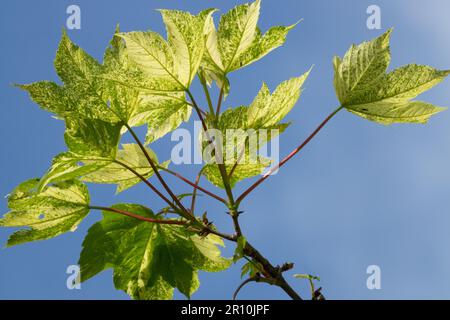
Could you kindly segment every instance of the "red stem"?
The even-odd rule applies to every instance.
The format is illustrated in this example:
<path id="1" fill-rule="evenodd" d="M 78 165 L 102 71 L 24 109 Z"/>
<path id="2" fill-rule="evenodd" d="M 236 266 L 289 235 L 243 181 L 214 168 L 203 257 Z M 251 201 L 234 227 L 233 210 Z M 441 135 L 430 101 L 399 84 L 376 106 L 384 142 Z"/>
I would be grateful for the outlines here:
<path id="1" fill-rule="evenodd" d="M 178 208 L 166 197 L 152 184 L 144 177 L 135 170 L 126 164 L 117 160 L 113 161 L 122 166 L 134 174 L 138 177 L 153 191 L 163 200 L 173 209 L 177 212 L 181 209 Z"/>
<path id="2" fill-rule="evenodd" d="M 180 179 L 195 188 L 214 198 L 219 201 L 227 205 L 227 201 L 219 196 L 203 188 L 198 185 L 198 178 L 195 183 L 194 183 L 186 178 L 180 174 L 167 168 L 162 167 L 158 167 L 162 170 Z"/>
<path id="3" fill-rule="evenodd" d="M 280 168 L 293 157 L 305 147 L 316 135 L 343 107 L 339 107 L 324 120 L 306 140 L 286 157 L 280 162 L 275 166 L 273 167 L 258 180 L 253 184 L 239 196 L 236 202 L 238 204 L 250 193 L 264 181 L 274 172 Z"/>
<path id="4" fill-rule="evenodd" d="M 107 211 L 116 213 L 130 217 L 143 221 L 148 222 L 161 224 L 174 225 L 184 225 L 187 223 L 183 221 L 171 220 L 162 220 L 145 217 L 129 212 L 118 209 L 106 207 L 94 206 L 90 206 L 90 209 L 96 210 Z"/>
<path id="5" fill-rule="evenodd" d="M 135 133 L 132 129 L 128 124 L 124 124 L 129 131 L 145 156 L 150 165 L 161 184 L 168 193 L 173 200 L 183 212 L 189 213 L 186 209 L 182 204 L 178 198 L 172 191 L 168 186 L 160 174 L 157 167 L 149 155 L 147 151 Z"/>

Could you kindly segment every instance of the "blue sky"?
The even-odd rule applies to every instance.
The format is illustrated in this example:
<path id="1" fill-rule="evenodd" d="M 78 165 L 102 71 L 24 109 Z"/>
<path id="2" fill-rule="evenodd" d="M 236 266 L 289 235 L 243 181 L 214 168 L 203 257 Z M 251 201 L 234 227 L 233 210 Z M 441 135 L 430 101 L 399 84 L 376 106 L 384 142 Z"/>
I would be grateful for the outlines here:
<path id="1" fill-rule="evenodd" d="M 342 111 L 301 154 L 257 190 L 243 205 L 242 226 L 249 240 L 275 263 L 295 262 L 295 273 L 309 273 L 320 276 L 325 295 L 332 299 L 415 299 L 450 298 L 450 212 L 448 203 L 450 191 L 450 113 L 446 112 L 432 119 L 428 125 L 402 125 L 387 127 L 368 122 Z M 332 86 L 332 56 L 344 54 L 349 46 L 377 36 L 389 27 L 394 26 L 392 41 L 392 68 L 411 63 L 428 64 L 441 69 L 450 68 L 450 46 L 448 42 L 450 2 L 444 0 L 424 1 L 415 0 L 375 1 L 350 0 L 334 1 L 263 0 L 260 24 L 264 31 L 271 25 L 292 23 L 304 19 L 290 34 L 285 45 L 261 61 L 231 76 L 232 90 L 224 107 L 233 107 L 250 103 L 264 80 L 272 90 L 281 81 L 301 74 L 315 65 L 300 101 L 288 117 L 294 124 L 282 135 L 281 154 L 287 154 L 338 105 Z M 40 80 L 57 80 L 52 63 L 66 17 L 66 7 L 71 4 L 80 5 L 82 14 L 82 30 L 68 31 L 71 38 L 96 58 L 100 58 L 118 22 L 124 31 L 149 29 L 165 33 L 157 8 L 176 8 L 196 12 L 205 7 L 218 7 L 223 12 L 242 1 L 155 1 L 56 1 L 8 1 L 2 2 L 0 29 L 2 39 L 0 85 L 0 133 L 4 140 L 0 161 L 0 195 L 4 196 L 23 180 L 41 175 L 48 167 L 52 157 L 65 149 L 63 138 L 64 125 L 33 104 L 25 93 L 12 87 L 10 83 L 27 83 Z M 81 290 L 67 290 L 66 285 L 66 268 L 77 262 L 83 239 L 90 225 L 100 218 L 95 211 L 80 226 L 77 231 L 54 239 L 0 250 L 0 298 L 77 299 L 128 299 L 125 294 L 113 288 L 112 271 L 107 271 L 83 284 Z M 219 274 L 200 273 L 202 285 L 192 299 L 230 298 L 240 281 L 239 265 Z M 90 186 L 93 202 L 100 205 L 128 202 L 142 203 L 156 209 L 163 205 L 142 186 L 135 187 L 114 198 L 114 186 Z M 286 297 L 279 289 L 261 284 L 247 286 L 240 294 L 241 298 L 282 299 Z M 450 106 L 450 80 L 420 97 L 438 105 Z M 203 197 L 200 208 L 207 209 L 212 220 L 225 229 L 232 230 L 223 208 Z M 367 30 L 366 25 L 366 8 L 371 4 L 380 5 L 382 12 L 382 30 Z M 366 267 L 380 265 L 382 290 L 368 290 L 366 286 Z M 173 142 L 167 137 L 153 146 L 162 160 L 169 158 Z M 307 295 L 306 283 L 291 278 L 290 272 L 287 276 L 295 288 Z M 11 230 L 0 229 L 0 242 L 4 244 Z M 176 181 L 168 180 L 180 193 L 189 190 Z M 185 172 L 191 178 L 199 167 L 190 166 Z M 0 212 L 7 212 L 6 201 L 0 200 Z M 249 182 L 243 182 L 236 188 L 242 192 Z M 225 254 L 232 254 L 232 245 L 228 244 Z"/>

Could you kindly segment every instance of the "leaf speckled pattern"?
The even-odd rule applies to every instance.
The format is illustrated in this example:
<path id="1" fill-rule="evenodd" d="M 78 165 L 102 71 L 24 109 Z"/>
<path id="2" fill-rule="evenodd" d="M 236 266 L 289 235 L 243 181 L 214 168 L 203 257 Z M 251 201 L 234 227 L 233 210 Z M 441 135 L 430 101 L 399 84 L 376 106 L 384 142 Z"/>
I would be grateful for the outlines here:
<path id="1" fill-rule="evenodd" d="M 254 146 L 249 144 L 249 133 L 254 132 L 255 136 L 258 141 L 256 148 L 260 148 L 274 137 L 273 132 L 283 133 L 290 123 L 281 123 L 281 120 L 290 112 L 297 102 L 300 97 L 302 87 L 310 72 L 310 70 L 301 76 L 283 82 L 271 93 L 265 82 L 262 86 L 259 92 L 253 101 L 249 106 L 243 106 L 227 110 L 221 114 L 218 120 L 217 127 L 222 132 L 224 139 L 233 139 L 233 143 L 224 143 L 225 147 L 222 153 L 226 170 L 230 175 L 230 184 L 234 187 L 237 182 L 262 174 L 271 163 L 269 159 L 257 155 L 257 151 Z M 203 170 L 203 175 L 213 184 L 224 189 L 224 187 L 220 172 L 216 164 L 208 163 Z M 233 138 L 226 137 L 232 133 L 227 129 L 235 129 Z M 265 130 L 266 135 L 261 135 L 258 130 Z"/>
<path id="2" fill-rule="evenodd" d="M 76 227 L 87 215 L 89 211 L 89 196 L 87 188 L 81 183 L 75 180 L 63 182 L 50 186 L 39 192 L 37 190 L 39 179 L 31 179 L 20 184 L 8 197 L 8 207 L 12 210 L 3 217 L 0 221 L 0 226 L 9 227 L 27 227 L 12 234 L 8 241 L 7 246 L 11 246 L 27 242 L 52 238 L 69 231 L 75 231 Z"/>
<path id="3" fill-rule="evenodd" d="M 219 87 L 223 89 L 226 94 L 229 92 L 229 81 L 226 74 L 246 66 L 262 58 L 276 48 L 284 44 L 287 34 L 296 24 L 289 26 L 278 26 L 270 28 L 265 34 L 262 34 L 257 25 L 260 13 L 260 0 L 251 3 L 237 6 L 222 16 L 217 31 L 212 18 L 207 21 L 208 38 L 206 45 L 206 50 L 201 67 L 209 85 L 212 81 L 216 81 Z"/>
<path id="4" fill-rule="evenodd" d="M 91 227 L 84 242 L 79 262 L 81 269 L 81 279 L 85 281 L 102 271 L 109 268 L 114 268 L 114 281 L 116 288 L 125 291 L 134 299 L 171 299 L 175 287 L 188 298 L 199 288 L 198 270 L 213 272 L 221 271 L 229 267 L 231 260 L 222 258 L 216 245 L 223 245 L 222 241 L 215 236 L 201 237 L 189 232 L 182 226 L 166 226 L 148 223 L 127 217 L 119 216 L 104 212 L 102 220 Z M 147 217 L 155 217 L 152 211 L 139 205 L 127 204 L 121 204 L 113 207 L 125 210 Z"/>
<path id="5" fill-rule="evenodd" d="M 119 149 L 115 160 L 104 166 L 83 176 L 82 181 L 94 183 L 111 184 L 117 184 L 117 188 L 116 193 L 119 193 L 135 185 L 141 181 L 139 177 L 138 177 L 122 165 L 119 163 L 123 163 L 130 167 L 148 180 L 154 173 L 147 160 L 137 144 L 123 144 L 121 149 Z M 146 148 L 147 152 L 156 164 L 158 164 L 158 159 L 155 153 L 151 149 Z M 98 164 L 98 161 L 90 161 L 88 160 L 83 163 L 87 166 L 92 166 Z M 170 162 L 168 160 L 160 165 L 166 168 Z"/>
<path id="6" fill-rule="evenodd" d="M 391 58 L 389 44 L 392 29 L 381 36 L 371 41 L 352 46 L 342 60 L 336 56 L 334 60 L 335 74 L 334 83 L 337 95 L 343 107 L 353 113 L 366 119 L 387 125 L 397 123 L 426 123 L 432 115 L 436 114 L 446 109 L 421 101 L 409 101 L 438 84 L 449 75 L 450 71 L 440 71 L 427 66 L 412 64 L 404 66 L 386 74 Z"/>

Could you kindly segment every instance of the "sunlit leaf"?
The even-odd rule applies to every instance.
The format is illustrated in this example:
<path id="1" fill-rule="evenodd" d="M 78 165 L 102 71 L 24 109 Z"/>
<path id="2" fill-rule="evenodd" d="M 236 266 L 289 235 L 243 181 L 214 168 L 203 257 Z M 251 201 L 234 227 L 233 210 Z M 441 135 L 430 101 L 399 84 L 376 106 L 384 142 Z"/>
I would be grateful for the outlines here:
<path id="1" fill-rule="evenodd" d="M 26 227 L 14 233 L 10 236 L 7 245 L 11 246 L 27 242 L 52 238 L 69 231 L 74 231 L 78 225 L 87 215 L 89 211 L 89 196 L 87 188 L 81 183 L 75 180 L 71 181 L 57 183 L 47 187 L 39 193 L 37 189 L 39 183 L 39 179 L 31 179 L 19 185 L 8 197 L 8 207 L 12 210 L 0 220 L 0 226 L 11 227 Z"/>
<path id="2" fill-rule="evenodd" d="M 114 268 L 114 283 L 116 288 L 124 291 L 135 299 L 171 299 L 175 288 L 189 298 L 199 287 L 198 270 L 213 272 L 221 271 L 229 267 L 231 261 L 221 257 L 220 252 L 216 245 L 223 243 L 214 236 L 210 236 L 202 238 L 187 231 L 184 226 L 162 225 L 145 222 L 127 217 L 104 212 L 102 220 L 91 227 L 84 241 L 79 263 L 81 267 L 81 280 L 85 281 L 105 269 Z M 113 207 L 147 217 L 154 217 L 152 211 L 139 205 L 121 204 Z"/>
<path id="3" fill-rule="evenodd" d="M 335 74 L 334 83 L 337 95 L 343 107 L 355 114 L 372 121 L 387 125 L 397 123 L 426 123 L 431 116 L 446 109 L 429 103 L 418 101 L 409 101 L 438 84 L 448 76 L 450 71 L 440 71 L 430 67 L 412 64 L 402 67 L 386 74 L 391 58 L 389 44 L 391 29 L 381 36 L 371 41 L 352 46 L 342 60 L 336 56 L 334 60 Z"/>

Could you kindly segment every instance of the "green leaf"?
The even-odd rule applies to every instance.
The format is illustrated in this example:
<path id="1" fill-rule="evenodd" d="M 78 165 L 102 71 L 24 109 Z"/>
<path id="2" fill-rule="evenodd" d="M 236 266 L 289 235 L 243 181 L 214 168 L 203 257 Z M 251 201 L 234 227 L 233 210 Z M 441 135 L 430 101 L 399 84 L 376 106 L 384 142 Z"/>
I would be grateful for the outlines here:
<path id="1" fill-rule="evenodd" d="M 65 85 L 61 86 L 50 82 L 40 82 L 28 85 L 18 86 L 29 92 L 33 100 L 46 110 L 55 113 L 57 117 L 66 120 L 65 141 L 71 152 L 84 156 L 101 157 L 114 157 L 117 148 L 123 122 L 117 105 L 127 106 L 124 99 L 116 100 L 109 100 L 110 89 L 100 77 L 103 73 L 103 67 L 93 58 L 73 43 L 64 32 L 60 42 L 55 61 L 55 69 Z M 129 97 L 130 103 L 135 103 L 137 96 Z M 112 56 L 110 52 L 107 56 Z"/>
<path id="2" fill-rule="evenodd" d="M 264 84 L 257 96 L 249 107 L 248 112 L 248 122 L 247 126 L 253 128 L 266 128 L 278 124 L 291 110 L 297 102 L 300 96 L 302 87 L 310 72 L 309 71 L 299 77 L 290 79 L 280 84 L 271 95 L 269 90 L 266 84 Z"/>
<path id="3" fill-rule="evenodd" d="M 137 144 L 123 144 L 121 150 L 120 148 L 114 158 L 104 157 L 86 156 L 69 152 L 63 153 L 54 158 L 52 165 L 40 182 L 40 189 L 52 182 L 64 181 L 79 178 L 86 182 L 108 184 L 118 184 L 116 192 L 119 193 L 142 181 L 122 164 L 124 164 L 133 169 L 147 179 L 151 177 L 154 173 L 145 156 Z M 158 160 L 156 155 L 150 148 L 146 148 L 147 152 L 154 161 L 158 166 Z M 170 161 L 167 161 L 159 165 L 163 167 L 167 167 Z"/>
<path id="4" fill-rule="evenodd" d="M 351 99 L 354 92 L 363 91 L 369 89 L 383 77 L 391 61 L 389 42 L 392 30 L 389 30 L 381 36 L 369 42 L 365 42 L 359 45 L 352 45 L 342 60 L 336 56 L 334 61 L 335 69 L 335 85 L 338 98 L 342 105 L 348 104 Z"/>
<path id="5" fill-rule="evenodd" d="M 260 273 L 263 268 L 258 262 L 251 260 L 252 261 L 248 261 L 242 266 L 241 271 L 241 278 L 248 274 L 249 277 L 255 277 L 257 273 Z"/>
<path id="6" fill-rule="evenodd" d="M 244 257 L 244 249 L 247 241 L 245 237 L 241 236 L 239 236 L 237 240 L 237 244 L 234 255 L 233 256 L 233 262 L 235 263 L 239 260 Z"/>
<path id="7" fill-rule="evenodd" d="M 84 117 L 94 119 L 99 119 L 106 122 L 117 122 L 121 120 L 115 113 L 113 109 L 109 108 L 106 100 L 104 96 L 103 82 L 100 76 L 103 72 L 102 66 L 92 57 L 79 47 L 72 42 L 64 31 L 59 46 L 54 64 L 58 75 L 64 83 L 64 89 L 67 96 L 71 98 L 76 106 L 76 114 L 71 114 L 77 117 Z M 61 110 L 64 117 L 66 110 Z"/>
<path id="8" fill-rule="evenodd" d="M 216 30 L 212 17 L 207 22 L 208 37 L 206 45 L 206 51 L 202 63 L 202 67 L 205 78 L 210 85 L 213 80 L 216 81 L 219 87 L 224 89 L 225 94 L 229 92 L 229 82 L 227 78 L 227 74 L 246 66 L 262 58 L 276 48 L 284 44 L 287 34 L 296 24 L 289 26 L 277 26 L 271 28 L 263 35 L 257 26 L 260 10 L 260 1 L 258 0 L 250 4 L 246 4 L 237 6 L 222 16 L 220 20 L 218 30 Z"/>
<path id="9" fill-rule="evenodd" d="M 141 71 L 135 63 L 130 59 L 126 49 L 124 40 L 116 36 L 120 32 L 117 26 L 115 34 L 110 42 L 110 46 L 105 51 L 102 68 L 102 73 L 98 75 L 99 79 L 102 83 L 104 91 L 103 98 L 109 105 L 112 111 L 120 118 L 123 123 L 129 123 L 130 119 L 134 117 L 139 113 L 138 110 L 142 105 L 140 97 L 141 93 L 138 89 L 128 85 L 123 85 L 120 81 L 130 83 L 130 79 L 141 79 L 143 76 Z"/>
<path id="10" fill-rule="evenodd" d="M 260 12 L 260 0 L 257 0 L 250 4 L 239 5 L 228 12 L 221 17 L 218 30 L 218 43 L 225 73 L 231 70 L 231 68 L 235 62 L 252 44 L 256 36 L 256 30 Z"/>
<path id="11" fill-rule="evenodd" d="M 130 120 L 130 125 L 136 126 L 144 124 L 148 124 L 148 131 L 146 137 L 146 144 L 153 142 L 179 127 L 183 122 L 187 122 L 191 116 L 192 110 L 191 106 L 186 101 L 183 93 L 173 93 L 159 96 L 155 95 L 148 95 L 141 98 L 144 103 L 140 109 L 138 109 L 138 114 Z"/>
<path id="12" fill-rule="evenodd" d="M 294 28 L 298 24 L 296 23 L 289 26 L 276 26 L 269 29 L 265 34 L 261 34 L 260 28 L 256 28 L 256 34 L 254 39 L 252 43 L 233 63 L 229 68 L 232 72 L 233 71 L 237 70 L 249 65 L 254 62 L 259 60 L 268 54 L 275 49 L 283 45 L 286 39 L 288 32 Z"/>
<path id="13" fill-rule="evenodd" d="M 68 95 L 67 90 L 53 82 L 47 81 L 42 81 L 30 84 L 24 85 L 15 85 L 18 87 L 28 92 L 32 100 L 39 105 L 42 109 L 63 117 L 64 116 L 75 109 L 77 108 L 72 98 Z"/>
<path id="14" fill-rule="evenodd" d="M 71 180 L 78 178 L 102 168 L 110 163 L 112 159 L 92 156 L 84 156 L 69 152 L 65 152 L 56 156 L 53 160 L 51 166 L 40 180 L 38 187 L 39 192 L 48 184 L 62 181 Z M 79 164 L 84 163 L 84 166 Z"/>
<path id="15" fill-rule="evenodd" d="M 271 162 L 269 159 L 258 156 L 257 151 L 264 144 L 271 139 L 270 133 L 264 138 L 258 131 L 248 132 L 247 117 L 248 107 L 243 106 L 236 108 L 227 110 L 220 115 L 217 125 L 217 129 L 221 131 L 223 138 L 223 145 L 221 151 L 222 157 L 222 161 L 225 165 L 226 171 L 228 175 L 232 174 L 229 178 L 230 186 L 234 187 L 236 183 L 245 179 L 253 177 L 262 173 Z M 205 165 L 202 173 L 213 185 L 224 188 L 222 176 L 218 167 L 215 161 L 215 157 L 213 157 L 212 162 Z M 257 141 L 252 144 L 249 143 L 250 135 L 254 135 Z M 283 131 L 287 125 L 281 124 L 278 128 Z M 202 147 L 206 147 L 209 143 L 205 143 Z M 230 129 L 235 131 L 229 131 Z"/>
<path id="16" fill-rule="evenodd" d="M 437 107 L 431 104 L 419 101 L 381 101 L 376 103 L 365 104 L 352 106 L 348 111 L 363 118 L 386 125 L 397 123 L 426 123 L 432 115 L 436 114 L 446 109 L 447 108 Z"/>
<path id="17" fill-rule="evenodd" d="M 294 274 L 293 277 L 300 279 L 304 279 L 320 281 L 320 278 L 319 277 L 307 274 Z"/>
<path id="18" fill-rule="evenodd" d="M 168 42 L 158 34 L 150 31 L 146 32 L 132 32 L 119 34 L 126 42 L 129 56 L 140 66 L 150 80 L 148 82 L 148 89 L 159 91 L 183 91 L 188 88 L 198 68 L 205 49 L 205 45 L 206 37 L 205 32 L 206 28 L 205 23 L 214 10 L 208 10 L 194 16 L 186 12 L 166 10 L 161 10 L 162 15 L 168 32 Z"/>
<path id="19" fill-rule="evenodd" d="M 310 72 L 309 71 L 299 77 L 290 79 L 280 84 L 272 94 L 265 83 L 249 107 L 243 106 L 227 110 L 220 115 L 216 128 L 222 132 L 224 148 L 221 152 L 227 173 L 231 174 L 230 183 L 233 188 L 237 182 L 262 174 L 272 161 L 257 155 L 257 151 L 264 145 L 278 134 L 283 132 L 289 124 L 280 122 L 292 109 L 299 99 L 302 87 Z M 220 171 L 216 163 L 207 163 L 202 174 L 214 185 L 224 188 Z M 203 147 L 208 146 L 204 143 Z"/>
<path id="20" fill-rule="evenodd" d="M 450 71 L 440 71 L 430 67 L 412 64 L 404 66 L 389 73 L 385 73 L 391 60 L 389 44 L 391 29 L 381 36 L 371 41 L 352 46 L 342 60 L 336 56 L 334 60 L 335 74 L 334 83 L 337 95 L 341 105 L 349 111 L 366 119 L 387 125 L 397 123 L 426 123 L 431 116 L 446 109 L 424 102 L 410 100 L 433 87 L 442 81 L 449 75 Z"/>
<path id="21" fill-rule="evenodd" d="M 86 182 L 108 184 L 118 184 L 116 192 L 117 194 L 141 182 L 140 178 L 123 166 L 117 162 L 110 162 L 109 164 L 87 174 L 83 176 L 82 180 Z M 123 149 L 119 150 L 115 160 L 125 164 L 133 169 L 148 180 L 154 173 L 145 156 L 137 144 L 123 144 Z M 150 148 L 145 148 L 156 165 L 158 165 L 158 159 L 155 153 Z M 99 162 L 96 161 L 85 161 L 85 166 L 95 165 Z M 160 166 L 167 168 L 170 161 L 166 161 Z"/>
<path id="22" fill-rule="evenodd" d="M 200 65 L 203 55 L 205 49 L 206 33 L 207 28 L 206 23 L 210 18 L 215 9 L 208 9 L 195 16 L 187 12 L 175 10 L 160 10 L 167 30 L 168 37 L 168 41 L 173 51 L 176 63 L 179 66 L 178 79 L 187 88 L 194 78 Z"/>
<path id="23" fill-rule="evenodd" d="M 203 238 L 189 232 L 182 226 L 153 224 L 128 217 L 104 212 L 102 220 L 91 227 L 84 241 L 79 263 L 81 268 L 81 280 L 85 281 L 105 269 L 114 268 L 114 287 L 128 293 L 133 299 L 172 299 L 174 287 L 189 298 L 199 287 L 198 270 L 213 272 L 221 271 L 229 267 L 231 261 L 220 256 L 220 251 L 216 245 L 223 244 L 216 236 L 210 236 Z M 121 204 L 113 207 L 147 217 L 154 217 L 152 211 L 142 206 L 129 204 Z"/>
<path id="24" fill-rule="evenodd" d="M 246 163 L 238 164 L 235 168 L 232 175 L 229 180 L 230 184 L 232 188 L 236 185 L 236 183 L 245 179 L 254 177 L 263 173 L 266 168 L 270 165 L 271 161 L 265 158 L 259 157 L 256 163 Z M 203 170 L 203 175 L 213 184 L 221 188 L 225 188 L 223 184 L 222 177 L 218 168 L 217 164 L 206 164 Z M 229 175 L 235 165 L 226 165 L 226 170 Z"/>
<path id="25" fill-rule="evenodd" d="M 66 121 L 65 141 L 70 151 L 78 155 L 103 157 L 107 158 L 114 159 L 120 139 L 120 132 L 123 124 L 106 122 L 101 120 L 84 118 L 68 118 Z"/>
<path id="26" fill-rule="evenodd" d="M 12 234 L 7 243 L 7 247 L 27 242 L 52 238 L 69 231 L 75 231 L 76 227 L 87 215 L 89 211 L 89 196 L 87 188 L 81 183 L 75 180 L 57 183 L 44 189 L 41 193 L 37 191 L 39 179 L 31 179 L 20 184 L 8 197 L 8 207 L 12 210 L 0 220 L 0 226 L 9 227 L 27 227 Z"/>
<path id="27" fill-rule="evenodd" d="M 172 92 L 170 86 L 159 92 L 154 91 L 156 85 L 164 85 L 164 83 L 146 75 L 138 65 L 131 59 L 125 46 L 125 41 L 116 35 L 111 42 L 111 47 L 106 50 L 104 61 L 104 74 L 102 75 L 108 95 L 111 106 L 119 115 L 122 115 L 121 119 L 131 127 L 144 125 L 148 125 L 147 143 L 151 143 L 177 128 L 184 121 L 188 121 L 191 114 L 191 107 L 187 102 L 185 98 L 185 93 L 177 88 Z M 118 29 L 115 34 L 118 35 Z"/>

